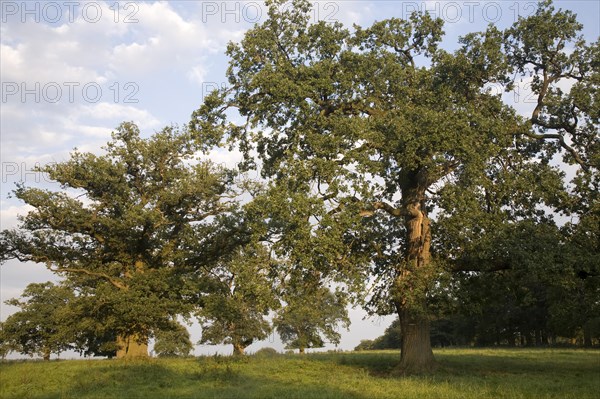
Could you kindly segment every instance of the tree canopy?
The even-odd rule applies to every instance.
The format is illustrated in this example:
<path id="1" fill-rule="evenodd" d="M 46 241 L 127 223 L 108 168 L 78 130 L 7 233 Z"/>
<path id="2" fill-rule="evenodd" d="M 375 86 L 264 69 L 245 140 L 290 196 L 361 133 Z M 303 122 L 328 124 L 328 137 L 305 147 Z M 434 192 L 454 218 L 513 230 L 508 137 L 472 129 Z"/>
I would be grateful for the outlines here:
<path id="1" fill-rule="evenodd" d="M 338 327 L 348 328 L 350 323 L 346 310 L 347 304 L 345 297 L 339 293 L 333 293 L 326 287 L 318 285 L 295 282 L 288 285 L 283 297 L 286 304 L 278 313 L 274 320 L 274 325 L 287 349 L 299 349 L 299 353 L 304 353 L 306 348 L 321 348 L 327 342 L 339 344 L 341 336 Z"/>

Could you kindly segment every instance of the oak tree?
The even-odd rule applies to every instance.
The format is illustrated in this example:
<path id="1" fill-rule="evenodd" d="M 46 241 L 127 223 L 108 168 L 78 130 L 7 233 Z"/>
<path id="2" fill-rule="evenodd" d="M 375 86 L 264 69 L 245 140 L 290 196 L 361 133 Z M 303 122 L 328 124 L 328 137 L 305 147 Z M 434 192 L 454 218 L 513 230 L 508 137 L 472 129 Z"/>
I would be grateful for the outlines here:
<path id="1" fill-rule="evenodd" d="M 343 295 L 333 293 L 326 287 L 310 284 L 300 284 L 296 283 L 288 286 L 282 299 L 286 302 L 273 321 L 274 325 L 282 340 L 286 345 L 286 349 L 298 349 L 301 354 L 308 348 L 322 348 L 327 343 L 339 344 L 341 336 L 338 329 L 340 326 L 348 328 L 350 322 L 346 310 L 347 302 Z"/>
<path id="2" fill-rule="evenodd" d="M 202 323 L 202 334 L 201 343 L 219 344 L 224 343 L 233 345 L 233 355 L 243 355 L 246 348 L 257 340 L 265 339 L 271 331 L 271 326 L 267 318 L 271 310 L 276 309 L 279 305 L 278 299 L 274 289 L 274 281 L 270 278 L 273 265 L 268 252 L 265 247 L 258 243 L 249 243 L 228 256 L 224 256 L 217 266 L 213 268 L 201 284 L 210 286 L 200 300 L 201 305 L 197 313 Z"/>
<path id="3" fill-rule="evenodd" d="M 46 283 L 34 283 L 27 286 L 20 298 L 14 298 L 5 302 L 9 305 L 19 307 L 18 311 L 12 314 L 3 322 L 0 337 L 2 341 L 1 345 L 8 350 L 31 356 L 39 355 L 45 360 L 49 360 L 52 353 L 59 354 L 64 351 L 71 348 L 70 336 L 65 326 L 67 320 L 73 317 L 69 310 L 70 303 L 75 300 L 75 295 L 69 287 L 48 282 Z"/>
<path id="4" fill-rule="evenodd" d="M 20 186 L 13 192 L 15 196 L 31 207 L 31 211 L 20 217 L 19 227 L 0 232 L 0 260 L 17 259 L 45 264 L 48 269 L 63 277 L 95 300 L 88 311 L 117 337 L 117 356 L 147 356 L 147 340 L 153 331 L 168 327 L 173 318 L 192 311 L 193 294 L 184 288 L 198 275 L 197 271 L 214 262 L 227 247 L 219 217 L 236 207 L 232 173 L 207 161 L 196 159 L 198 147 L 193 145 L 186 131 L 168 127 L 148 138 L 144 138 L 134 123 L 124 123 L 116 130 L 103 155 L 74 151 L 69 160 L 45 166 L 41 170 L 61 186 L 59 190 Z"/>
<path id="5" fill-rule="evenodd" d="M 194 348 L 190 339 L 190 335 L 186 327 L 178 322 L 174 321 L 173 320 L 171 328 L 167 330 L 165 329 L 154 332 L 155 340 L 154 351 L 158 357 L 187 357 Z"/>
<path id="6" fill-rule="evenodd" d="M 466 216 L 463 224 L 476 238 L 479 218 L 469 218 L 469 206 L 478 211 L 485 202 L 486 188 L 494 185 L 495 172 L 519 171 L 504 161 L 517 154 L 525 168 L 518 181 L 528 174 L 543 182 L 549 176 L 551 187 L 560 175 L 548 162 L 557 151 L 565 154 L 565 161 L 579 166 L 587 187 L 597 187 L 597 44 L 587 44 L 577 34 L 581 27 L 570 12 L 555 11 L 549 2 L 541 3 L 535 16 L 522 18 L 504 33 L 491 25 L 485 32 L 468 34 L 460 39 L 460 47 L 452 53 L 438 47 L 443 35 L 443 21 L 422 13 L 414 13 L 406 20 L 392 18 L 364 27 L 345 28 L 339 23 L 311 22 L 310 2 L 297 0 L 292 7 L 280 8 L 281 1 L 269 1 L 268 19 L 247 32 L 241 42 L 229 44 L 228 88 L 213 92 L 193 115 L 190 126 L 196 137 L 215 144 L 226 141 L 246 152 L 244 167 L 259 167 L 274 193 L 273 212 L 279 214 L 287 206 L 292 223 L 287 225 L 279 245 L 295 258 L 317 259 L 323 270 L 332 270 L 349 281 L 368 280 L 374 285 L 371 307 L 379 313 L 398 313 L 402 335 L 400 367 L 403 372 L 426 371 L 435 368 L 429 333 L 428 304 L 440 273 L 452 263 L 461 269 L 482 267 L 467 260 L 485 257 L 475 253 L 432 252 L 432 215 L 442 211 L 457 217 Z M 533 88 L 538 97 L 538 104 L 529 119 L 522 118 L 489 87 L 494 84 L 509 85 L 529 64 L 534 66 Z M 532 213 L 549 198 L 528 195 L 524 189 L 522 199 L 508 199 L 526 210 L 523 200 L 531 199 L 526 213 Z M 245 121 L 240 125 L 228 120 L 227 110 L 234 108 Z M 568 93 L 560 89 L 557 83 L 570 79 L 576 81 Z M 495 255 L 490 262 L 503 263 Z M 570 44 L 576 50 L 567 55 Z M 440 201 L 441 190 L 447 191 Z"/>

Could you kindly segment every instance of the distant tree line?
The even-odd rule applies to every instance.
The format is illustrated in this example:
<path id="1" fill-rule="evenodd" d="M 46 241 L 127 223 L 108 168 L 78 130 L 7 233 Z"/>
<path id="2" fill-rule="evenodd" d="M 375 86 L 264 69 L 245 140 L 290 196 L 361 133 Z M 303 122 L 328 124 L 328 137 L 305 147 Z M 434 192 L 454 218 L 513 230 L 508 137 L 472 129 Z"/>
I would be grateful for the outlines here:
<path id="1" fill-rule="evenodd" d="M 444 290 L 446 295 L 438 297 L 436 313 L 431 322 L 431 344 L 435 347 L 458 346 L 518 346 L 525 347 L 548 346 L 600 347 L 600 294 L 598 286 L 600 277 L 596 273 L 599 257 L 597 236 L 583 235 L 569 224 L 560 230 L 549 226 L 532 225 L 510 240 L 520 241 L 524 257 L 514 269 L 475 273 L 467 272 L 455 274 Z M 383 335 L 373 340 L 363 340 L 354 350 L 392 349 L 400 347 L 401 331 L 399 321 L 395 320 L 386 330 Z"/>

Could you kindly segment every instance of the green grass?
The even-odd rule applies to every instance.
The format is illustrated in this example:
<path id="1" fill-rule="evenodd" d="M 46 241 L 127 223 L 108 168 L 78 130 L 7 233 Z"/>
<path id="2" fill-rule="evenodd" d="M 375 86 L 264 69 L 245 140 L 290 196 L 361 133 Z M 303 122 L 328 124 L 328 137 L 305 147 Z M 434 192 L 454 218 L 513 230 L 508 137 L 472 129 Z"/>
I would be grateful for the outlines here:
<path id="1" fill-rule="evenodd" d="M 435 351 L 441 368 L 434 375 L 405 377 L 392 376 L 399 357 L 396 351 L 348 353 L 332 353 L 265 357 L 251 356 L 239 359 L 220 357 L 211 357 L 180 359 L 151 359 L 143 361 L 100 360 L 40 361 L 13 361 L 0 364 L 0 397 L 5 398 L 257 398 L 507 398 L 568 398 L 579 399 L 600 397 L 600 352 L 577 350 L 528 350 L 447 349 Z"/>

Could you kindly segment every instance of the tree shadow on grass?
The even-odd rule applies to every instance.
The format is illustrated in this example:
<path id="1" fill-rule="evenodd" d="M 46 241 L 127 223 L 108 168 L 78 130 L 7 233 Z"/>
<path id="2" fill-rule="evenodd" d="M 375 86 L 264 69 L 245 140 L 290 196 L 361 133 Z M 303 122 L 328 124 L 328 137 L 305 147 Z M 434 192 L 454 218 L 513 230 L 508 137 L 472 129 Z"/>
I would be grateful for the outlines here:
<path id="1" fill-rule="evenodd" d="M 365 351 L 363 352 L 339 353 L 320 353 L 308 355 L 313 359 L 318 361 L 333 362 L 339 365 L 348 366 L 359 369 L 365 370 L 370 376 L 377 377 L 388 378 L 396 376 L 394 373 L 400 361 L 400 352 L 379 352 Z"/>
<path id="2" fill-rule="evenodd" d="M 468 353 L 468 351 L 457 350 L 449 353 L 436 353 L 436 358 L 439 364 L 437 371 L 427 375 L 400 376 L 396 372 L 400 357 L 398 352 L 363 352 L 311 355 L 313 360 L 351 367 L 363 370 L 376 380 L 380 379 L 380 384 L 387 386 L 392 390 L 410 387 L 414 388 L 413 397 L 425 396 L 465 397 L 474 398 L 509 397 L 584 398 L 598 398 L 597 393 L 598 384 L 597 361 L 570 356 L 559 358 L 554 355 L 506 352 Z"/>
<path id="3" fill-rule="evenodd" d="M 477 375 L 500 374 L 538 374 L 591 372 L 590 367 L 594 367 L 591 363 L 587 365 L 579 359 L 572 359 L 575 361 L 570 362 L 560 359 L 559 364 L 554 354 L 552 357 L 545 357 L 535 353 L 528 349 L 521 351 L 514 349 L 507 351 L 500 349 L 493 349 L 486 352 L 482 350 L 478 353 L 474 354 L 464 353 L 459 354 L 445 353 L 438 353 L 436 356 L 444 372 L 455 375 Z"/>
<path id="4" fill-rule="evenodd" d="M 551 373 L 557 371 L 556 359 L 551 357 L 546 358 L 526 352 L 520 353 L 516 351 L 491 350 L 487 353 L 480 351 L 476 353 L 449 353 L 439 352 L 434 355 L 439 367 L 433 375 L 446 376 L 462 376 L 467 375 L 471 376 L 495 374 Z M 400 360 L 400 353 L 395 351 L 363 351 L 365 352 L 311 354 L 314 360 L 334 363 L 359 368 L 367 371 L 371 376 L 388 378 L 399 376 L 395 373 Z M 563 359 L 558 368 L 563 372 L 589 372 L 593 364 L 586 365 L 582 363 L 572 355 L 573 362 L 569 363 Z"/>
<path id="5" fill-rule="evenodd" d="M 50 398 L 143 398 L 148 397 L 147 392 L 149 387 L 162 389 L 170 387 L 177 379 L 175 373 L 159 365 L 139 361 L 133 362 L 124 362 L 109 360 L 68 360 L 43 364 L 44 368 L 38 369 L 42 374 L 29 379 L 23 379 L 11 382 L 12 387 L 10 397 L 19 398 L 43 399 Z"/>
<path id="6" fill-rule="evenodd" d="M 499 350 L 496 352 L 471 354 L 467 353 L 436 353 L 435 357 L 438 363 L 438 369 L 431 375 L 440 377 L 463 376 L 472 376 L 498 374 L 548 373 L 556 370 L 556 365 L 552 359 L 541 359 L 537 356 L 533 358 L 516 353 L 510 353 Z M 363 352 L 339 353 L 317 353 L 309 355 L 314 361 L 329 362 L 365 370 L 370 376 L 385 378 L 397 378 L 402 376 L 397 373 L 401 353 L 394 351 L 365 351 Z M 586 371 L 578 361 L 570 365 L 563 362 L 561 366 L 563 371 Z"/>

